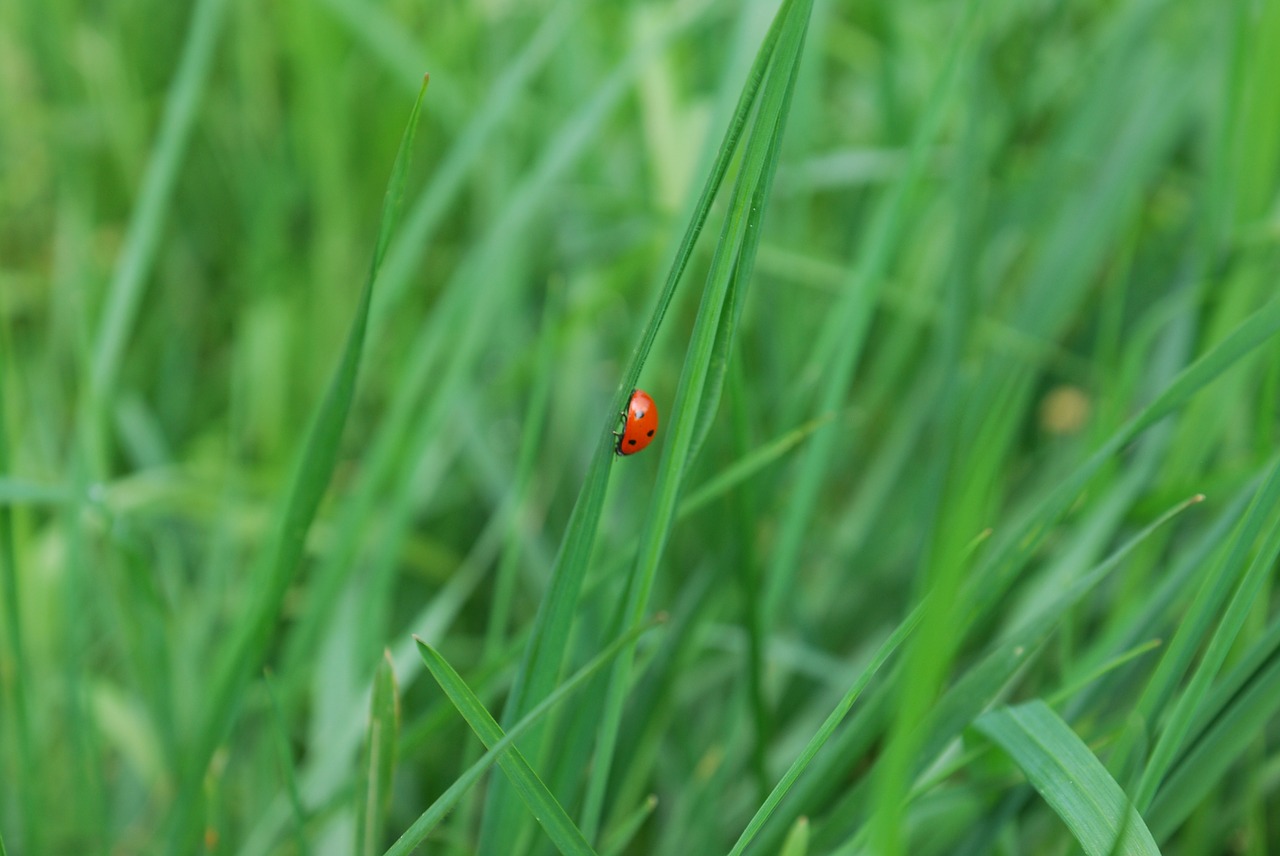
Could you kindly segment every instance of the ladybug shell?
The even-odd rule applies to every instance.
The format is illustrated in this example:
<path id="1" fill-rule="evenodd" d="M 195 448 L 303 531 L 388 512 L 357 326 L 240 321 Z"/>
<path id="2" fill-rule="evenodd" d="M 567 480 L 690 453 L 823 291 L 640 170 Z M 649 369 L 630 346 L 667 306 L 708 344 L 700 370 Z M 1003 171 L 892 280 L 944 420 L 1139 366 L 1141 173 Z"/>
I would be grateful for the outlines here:
<path id="1" fill-rule="evenodd" d="M 652 398 L 642 390 L 637 389 L 633 391 L 624 414 L 625 421 L 623 430 L 618 440 L 617 451 L 619 455 L 629 455 L 639 452 L 648 446 L 655 436 L 658 426 L 658 411 Z"/>

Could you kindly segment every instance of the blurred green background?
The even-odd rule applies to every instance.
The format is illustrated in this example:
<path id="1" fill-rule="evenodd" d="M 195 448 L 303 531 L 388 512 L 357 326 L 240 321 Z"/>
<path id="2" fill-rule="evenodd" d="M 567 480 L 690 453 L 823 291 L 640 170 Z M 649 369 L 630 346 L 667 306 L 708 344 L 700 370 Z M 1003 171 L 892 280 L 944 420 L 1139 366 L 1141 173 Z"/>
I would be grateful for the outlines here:
<path id="1" fill-rule="evenodd" d="M 649 317 L 693 203 L 777 3 L 772 0 L 481 0 L 17 1 L 0 5 L 0 676 L 0 834 L 10 854 L 383 852 L 481 753 L 465 722 L 422 668 L 410 634 L 429 640 L 500 717 L 614 389 Z M 1280 852 L 1280 621 L 1271 576 L 1280 506 L 1247 503 L 1275 477 L 1280 343 L 1270 340 L 1280 264 L 1280 5 L 1274 0 L 834 0 L 815 4 L 753 279 L 735 336 L 723 400 L 681 496 L 709 489 L 671 531 L 648 605 L 672 617 L 641 646 L 604 800 L 600 853 L 723 854 L 880 645 L 929 589 L 940 590 L 908 648 L 877 676 L 757 839 L 754 852 L 860 853 L 1070 853 L 1081 845 L 976 717 L 1000 703 L 1046 699 L 1130 796 L 1165 854 Z M 214 667 L 260 597 L 256 569 L 357 306 L 400 136 L 425 70 L 431 74 L 398 226 L 375 290 L 364 357 L 333 480 L 262 649 L 235 690 L 209 765 L 197 750 Z M 577 668 L 609 643 L 661 456 L 662 434 L 649 452 L 616 462 L 566 667 Z M 369 686 L 385 647 L 394 655 L 401 722 L 390 794 L 366 852 L 355 845 Z M 667 421 L 724 205 L 718 206 L 640 378 Z M 547 727 L 554 749 L 532 762 L 571 817 L 578 818 L 599 708 L 571 701 Z M 1090 455 L 1212 349 L 1240 351 L 1222 376 L 1175 396 L 1176 413 L 1089 465 Z M 474 854 L 493 771 L 428 838 L 420 852 Z M 1060 594 L 1168 509 L 1200 492 L 1209 497 L 1127 551 L 1098 586 L 1065 605 Z M 988 656 L 1029 622 L 1045 631 L 993 680 Z M 549 853 L 548 839 L 521 813 L 515 853 Z M 1043 504 L 1062 485 L 1075 485 L 1060 515 Z M 984 557 L 1010 532 L 1023 534 L 983 570 Z M 1168 764 L 1147 763 L 1166 732 Z"/>

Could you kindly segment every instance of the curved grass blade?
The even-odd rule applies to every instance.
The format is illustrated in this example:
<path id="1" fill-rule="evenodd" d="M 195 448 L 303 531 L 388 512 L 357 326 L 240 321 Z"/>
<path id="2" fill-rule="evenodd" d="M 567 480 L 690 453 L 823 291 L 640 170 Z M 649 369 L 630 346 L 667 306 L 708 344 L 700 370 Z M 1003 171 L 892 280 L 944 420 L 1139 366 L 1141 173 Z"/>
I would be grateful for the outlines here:
<path id="1" fill-rule="evenodd" d="M 560 804 L 541 781 L 522 753 L 515 747 L 509 745 L 506 752 L 497 753 L 497 762 L 506 774 L 514 789 L 564 856 L 596 856 L 595 852 Z M 503 731 L 478 698 L 457 673 L 431 646 L 415 636 L 415 641 L 426 666 L 472 729 L 492 752 L 504 738 Z"/>
<path id="2" fill-rule="evenodd" d="M 1108 856 L 1117 852 L 1132 856 L 1159 856 L 1160 852 L 1147 826 L 1119 786 L 1098 759 L 1062 719 L 1042 701 L 1037 700 L 1021 706 L 1000 708 L 981 717 L 975 723 L 975 728 L 1003 749 L 1025 774 L 1030 782 L 1068 827 L 1085 852 L 1091 856 Z"/>
<path id="3" fill-rule="evenodd" d="M 384 856 L 408 856 L 458 803 L 462 797 L 522 735 L 541 720 L 545 714 L 581 687 L 615 657 L 625 647 L 633 643 L 659 623 L 655 622 L 634 630 L 619 638 L 562 684 L 506 732 L 504 736 L 457 779 L 386 852 Z"/>
<path id="4" fill-rule="evenodd" d="M 311 423 L 299 457 L 288 493 L 282 499 L 278 527 L 269 548 L 264 550 L 253 575 L 254 585 L 242 618 L 215 671 L 205 713 L 188 756 L 182 784 L 175 804 L 170 853 L 185 852 L 194 831 L 191 827 L 206 767 L 222 737 L 231 726 L 246 683 L 259 671 L 287 591 L 303 551 L 304 541 L 338 461 L 339 446 L 354 392 L 361 357 L 373 287 L 396 222 L 421 107 L 429 80 L 426 76 L 410 114 L 392 170 L 384 200 L 378 236 L 370 266 L 341 357 L 322 402 Z"/>

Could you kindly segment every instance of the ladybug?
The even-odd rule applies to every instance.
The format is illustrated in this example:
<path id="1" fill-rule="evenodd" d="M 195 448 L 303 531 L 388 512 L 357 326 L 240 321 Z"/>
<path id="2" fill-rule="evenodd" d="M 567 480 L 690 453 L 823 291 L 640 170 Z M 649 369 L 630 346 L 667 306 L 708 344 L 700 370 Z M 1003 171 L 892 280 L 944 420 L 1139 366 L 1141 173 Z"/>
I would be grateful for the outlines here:
<path id="1" fill-rule="evenodd" d="M 631 394 L 626 410 L 621 414 L 624 420 L 623 428 L 620 433 L 614 432 L 618 439 L 616 453 L 623 456 L 634 454 L 646 448 L 654 438 L 658 427 L 658 413 L 656 405 L 650 395 L 643 390 L 635 389 Z"/>

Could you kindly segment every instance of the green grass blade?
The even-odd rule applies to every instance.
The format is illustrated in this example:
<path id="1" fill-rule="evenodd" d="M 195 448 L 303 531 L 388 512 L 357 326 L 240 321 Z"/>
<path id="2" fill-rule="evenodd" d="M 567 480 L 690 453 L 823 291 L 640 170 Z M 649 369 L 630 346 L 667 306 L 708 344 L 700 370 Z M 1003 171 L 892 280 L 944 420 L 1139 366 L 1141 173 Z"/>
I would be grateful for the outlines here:
<path id="1" fill-rule="evenodd" d="M 630 816 L 626 817 L 617 824 L 616 828 L 607 835 L 602 850 L 602 856 L 621 856 L 644 824 L 653 813 L 658 804 L 657 796 L 650 794 L 643 802 Z"/>
<path id="2" fill-rule="evenodd" d="M 796 820 L 783 843 L 779 856 L 807 856 L 809 844 L 809 822 L 807 817 L 801 816 Z"/>
<path id="3" fill-rule="evenodd" d="M 922 614 L 918 608 L 906 621 L 902 622 L 880 646 L 873 658 L 790 767 L 748 823 L 740 837 L 729 852 L 731 856 L 740 856 L 751 843 L 796 781 L 830 738 L 869 683 L 886 661 L 916 627 Z"/>
<path id="4" fill-rule="evenodd" d="M 1158 856 L 1160 851 L 1142 818 L 1098 759 L 1062 719 L 1040 700 L 1020 706 L 1001 708 L 984 715 L 975 722 L 975 728 L 1001 747 L 1023 771 L 1031 783 L 1064 822 L 1088 856 L 1109 856 L 1114 852 L 1143 856 Z"/>
<path id="5" fill-rule="evenodd" d="M 270 701 L 278 759 L 292 813 L 294 841 L 299 856 L 305 856 L 311 852 L 306 833 L 306 813 L 298 784 L 294 760 L 286 722 L 269 670 L 264 675 L 264 682 Z"/>
<path id="6" fill-rule="evenodd" d="M 204 719 L 199 728 L 176 805 L 171 852 L 182 852 L 193 831 L 188 828 L 205 768 L 230 725 L 245 685 L 258 671 L 303 550 L 305 538 L 338 461 L 339 445 L 354 393 L 361 357 L 373 285 L 394 228 L 427 83 L 426 77 L 414 103 L 388 183 L 378 235 L 368 275 L 357 305 L 344 348 L 323 400 L 312 421 L 300 453 L 289 491 L 283 498 L 278 528 L 270 547 L 261 554 L 251 600 L 215 672 Z"/>
<path id="7" fill-rule="evenodd" d="M 656 625 L 657 621 L 635 629 L 619 638 L 557 688 L 513 726 L 424 811 L 414 823 L 386 852 L 385 856 L 408 856 L 458 803 L 465 794 L 502 756 L 515 742 L 548 713 L 592 678 L 626 647 L 632 644 Z"/>
<path id="8" fill-rule="evenodd" d="M 1104 560 L 1080 576 L 1040 610 L 1000 640 L 937 701 L 923 725 L 912 774 L 917 776 L 994 701 L 1019 671 L 1038 654 L 1051 634 L 1057 630 L 1066 614 L 1112 573 L 1162 526 L 1184 510 L 1203 499 L 1197 496 L 1175 506 L 1132 537 Z M 839 802 L 837 810 L 865 819 L 868 796 L 866 786 L 859 786 L 851 791 Z"/>
<path id="9" fill-rule="evenodd" d="M 361 787 L 357 792 L 357 820 L 354 852 L 359 856 L 375 856 L 380 850 L 377 843 L 381 838 L 390 804 L 392 779 L 395 767 L 400 726 L 400 703 L 394 668 L 389 650 L 385 652 L 375 672 L 370 704 L 365 763 L 362 773 Z"/>
<path id="10" fill-rule="evenodd" d="M 12 664 L 12 675 L 6 675 L 1 685 L 9 715 L 4 717 L 11 725 L 9 745 L 15 746 L 14 759 L 18 765 L 15 780 L 31 777 L 19 788 L 22 831 L 27 848 L 34 853 L 41 853 L 43 840 L 40 813 L 43 795 L 42 782 L 32 774 L 37 770 L 31 708 L 26 689 L 31 686 L 31 667 L 25 643 L 13 514 L 10 504 L 0 499 L 0 599 L 3 603 L 5 641 Z M 17 481 L 6 476 L 12 468 L 8 422 L 9 374 L 0 365 L 0 498 L 4 494 L 3 485 Z M 5 354 L 7 363 L 8 337 L 0 341 L 0 353 Z"/>
<path id="11" fill-rule="evenodd" d="M 1162 837 L 1170 835 L 1212 791 L 1221 787 L 1226 774 L 1256 742 L 1280 709 L 1280 622 L 1275 622 L 1269 635 L 1267 657 L 1259 664 L 1249 664 L 1247 677 L 1219 704 L 1212 705 L 1212 719 L 1163 781 L 1146 815 L 1155 834 Z"/>
<path id="12" fill-rule="evenodd" d="M 774 175 L 811 11 L 811 3 L 785 3 L 778 14 L 784 19 L 777 50 L 760 95 L 760 105 L 744 149 L 743 161 L 703 294 L 668 425 L 657 481 L 643 526 L 638 557 L 629 579 L 623 621 L 633 625 L 642 619 L 675 515 L 679 496 L 699 432 L 710 418 L 704 409 L 707 395 L 718 395 L 718 390 L 706 388 L 718 342 L 732 338 L 732 332 L 721 328 L 720 318 L 733 310 L 726 304 L 732 299 L 741 300 L 732 288 L 737 271 L 749 276 L 758 244 L 758 233 Z M 625 698 L 630 691 L 632 652 L 625 652 L 613 669 L 600 727 L 595 760 L 582 815 L 584 831 L 593 839 L 598 829 Z"/>
<path id="13" fill-rule="evenodd" d="M 162 235 L 168 207 L 211 69 L 229 0 L 201 0 L 193 10 L 181 61 L 168 93 L 155 147 L 150 158 L 111 281 L 93 351 L 89 383 L 98 417 L 112 390 Z"/>
<path id="14" fill-rule="evenodd" d="M 514 789 L 544 829 L 551 840 L 564 856 L 594 856 L 595 852 L 560 804 L 541 781 L 521 752 L 512 745 L 497 755 L 497 762 L 512 783 Z M 503 730 L 457 673 L 432 647 L 415 637 L 421 655 L 427 667 L 463 717 L 488 748 L 492 751 L 504 738 Z"/>
<path id="15" fill-rule="evenodd" d="M 951 53 L 936 80 L 927 111 L 912 142 L 907 167 L 878 209 L 859 246 L 856 264 L 816 343 L 808 366 L 801 372 L 801 387 L 807 378 L 823 378 L 813 415 L 816 419 L 839 411 L 861 358 L 871 317 L 893 254 L 905 231 L 911 201 L 923 181 L 936 142 L 957 95 L 961 68 L 973 46 L 972 25 L 976 4 L 969 4 L 965 13 L 971 24 L 958 27 Z M 765 573 L 766 587 L 763 607 L 766 626 L 772 625 L 789 593 L 806 531 L 813 518 L 840 434 L 833 425 L 816 433 L 804 454 Z"/>
<path id="16" fill-rule="evenodd" d="M 1195 650 L 1199 648 L 1214 614 L 1237 579 L 1235 590 L 1186 689 L 1175 703 L 1139 782 L 1135 795 L 1135 806 L 1145 811 L 1176 756 L 1186 745 L 1194 720 L 1231 649 L 1244 627 L 1259 591 L 1270 575 L 1280 548 L 1280 516 L 1275 512 L 1280 505 L 1280 465 L 1280 461 L 1272 468 L 1238 531 L 1231 551 L 1215 573 L 1208 575 L 1189 612 L 1182 620 L 1158 672 L 1149 687 L 1151 697 L 1162 697 L 1164 687 L 1179 679 Z M 1245 571 L 1244 564 L 1259 530 L 1267 532 L 1266 540 Z"/>
<path id="17" fill-rule="evenodd" d="M 1089 482 L 1117 452 L 1141 433 L 1183 406 L 1197 393 L 1280 331 L 1280 299 L 1272 301 L 1255 311 L 1228 336 L 1180 373 L 1151 403 L 1119 429 L 1020 521 L 1010 528 L 990 552 L 988 560 L 977 569 L 971 590 L 981 598 L 981 606 L 975 614 L 985 614 L 991 603 L 1005 589 L 1020 566 L 1019 558 L 1029 554 L 1076 499 Z M 994 584 L 985 578 L 995 576 Z"/>

